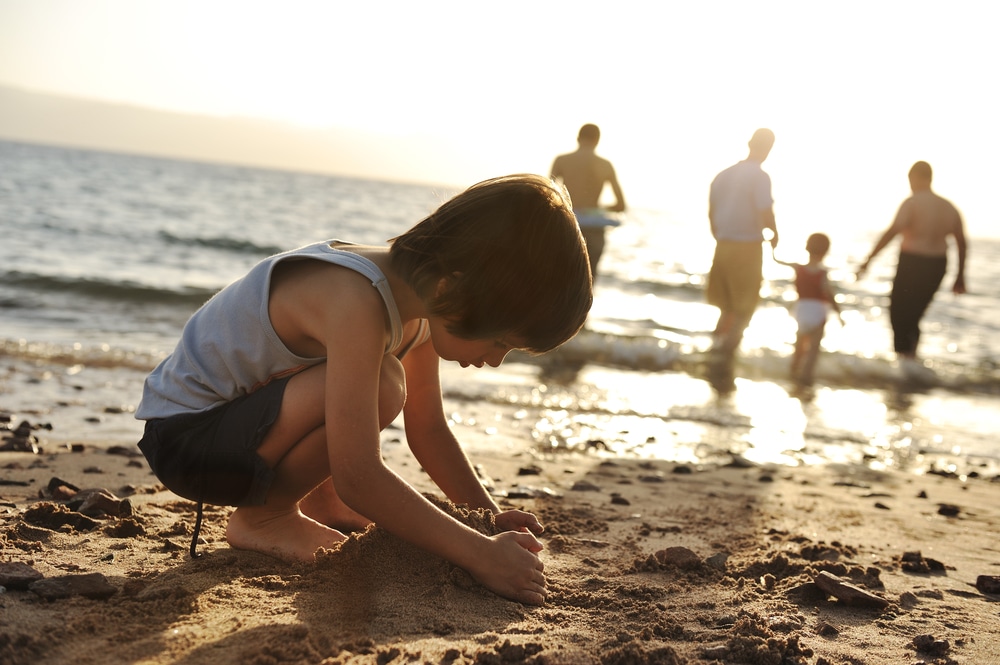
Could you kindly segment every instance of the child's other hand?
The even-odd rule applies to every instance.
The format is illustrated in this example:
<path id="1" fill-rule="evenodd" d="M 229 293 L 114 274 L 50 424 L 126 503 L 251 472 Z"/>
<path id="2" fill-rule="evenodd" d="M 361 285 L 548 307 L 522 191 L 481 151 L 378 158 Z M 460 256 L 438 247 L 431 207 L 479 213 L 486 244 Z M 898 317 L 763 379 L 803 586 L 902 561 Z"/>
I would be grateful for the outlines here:
<path id="1" fill-rule="evenodd" d="M 535 553 L 543 548 L 541 544 L 531 533 L 521 532 L 505 532 L 491 537 L 492 544 L 486 557 L 482 558 L 476 569 L 468 571 L 483 585 L 502 596 L 525 604 L 540 605 L 544 603 L 547 594 L 543 563 Z"/>
<path id="2" fill-rule="evenodd" d="M 509 510 L 494 515 L 494 521 L 497 527 L 503 531 L 527 531 L 537 535 L 543 532 L 544 528 L 538 521 L 535 515 L 521 510 Z"/>

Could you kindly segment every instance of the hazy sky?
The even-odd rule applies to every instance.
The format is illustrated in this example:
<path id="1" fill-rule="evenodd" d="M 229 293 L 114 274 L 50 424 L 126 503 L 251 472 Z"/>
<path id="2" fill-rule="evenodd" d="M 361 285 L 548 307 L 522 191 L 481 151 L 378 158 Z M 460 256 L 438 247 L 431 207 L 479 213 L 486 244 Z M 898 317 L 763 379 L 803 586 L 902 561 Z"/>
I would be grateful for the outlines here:
<path id="1" fill-rule="evenodd" d="M 269 118 L 311 126 L 357 128 L 395 136 L 432 138 L 446 155 L 467 154 L 470 174 L 460 185 L 507 171 L 547 171 L 555 154 L 573 149 L 578 125 L 595 121 L 605 133 L 598 151 L 614 161 L 627 197 L 636 205 L 666 209 L 679 216 L 704 218 L 708 183 L 715 172 L 745 156 L 747 138 L 758 125 L 774 128 L 778 141 L 765 167 L 773 177 L 779 226 L 801 227 L 803 234 L 846 224 L 884 228 L 907 192 L 906 171 L 917 158 L 933 164 L 936 189 L 962 208 L 973 235 L 1000 235 L 995 186 L 1000 135 L 996 80 L 1000 51 L 990 2 L 887 0 L 824 2 L 714 2 L 462 1 L 348 2 L 312 0 L 0 0 L 0 84 L 191 113 Z M 433 150 L 412 157 L 415 180 L 437 180 L 438 154 Z"/>

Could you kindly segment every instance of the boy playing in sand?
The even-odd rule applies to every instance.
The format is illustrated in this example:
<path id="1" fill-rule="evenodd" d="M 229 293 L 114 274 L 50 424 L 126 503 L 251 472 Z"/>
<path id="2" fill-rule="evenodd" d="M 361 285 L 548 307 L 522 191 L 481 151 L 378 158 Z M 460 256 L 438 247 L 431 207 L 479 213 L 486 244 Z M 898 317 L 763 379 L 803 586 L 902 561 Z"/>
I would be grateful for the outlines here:
<path id="1" fill-rule="evenodd" d="M 213 297 L 187 322 L 176 350 L 148 376 L 136 417 L 148 421 L 140 447 L 159 479 L 175 493 L 195 501 L 202 502 L 235 506 L 226 529 L 229 545 L 295 561 L 312 561 L 317 550 L 345 540 L 344 531 L 376 525 L 461 567 L 494 592 L 525 603 L 542 604 L 546 594 L 538 535 L 543 529 L 533 514 L 516 510 L 501 511 L 480 482 L 449 427 L 443 411 L 438 365 L 441 358 L 466 365 L 497 367 L 512 348 L 538 354 L 559 346 L 582 328 L 592 302 L 592 280 L 583 239 L 563 191 L 541 176 L 507 176 L 473 185 L 384 248 L 328 240 L 270 257 Z M 385 465 L 380 453 L 380 432 L 402 412 L 409 445 L 419 463 L 452 502 L 490 511 L 502 533 L 488 538 L 438 509 Z"/>
<path id="2" fill-rule="evenodd" d="M 795 285 L 798 296 L 796 319 L 798 327 L 791 367 L 791 379 L 802 386 L 810 386 L 813 382 L 815 368 L 828 314 L 831 307 L 837 312 L 838 320 L 843 324 L 840 307 L 836 301 L 822 262 L 829 250 L 831 240 L 823 233 L 814 233 L 807 238 L 806 249 L 809 255 L 809 263 L 803 264 L 782 261 L 772 254 L 776 263 L 791 267 L 795 270 Z"/>

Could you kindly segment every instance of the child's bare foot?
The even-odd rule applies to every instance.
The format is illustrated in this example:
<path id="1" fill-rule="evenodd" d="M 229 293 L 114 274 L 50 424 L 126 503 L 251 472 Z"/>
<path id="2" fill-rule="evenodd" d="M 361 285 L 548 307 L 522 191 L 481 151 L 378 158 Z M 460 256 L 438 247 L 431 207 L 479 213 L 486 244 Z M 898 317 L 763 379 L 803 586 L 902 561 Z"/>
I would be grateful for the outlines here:
<path id="1" fill-rule="evenodd" d="M 234 548 L 255 551 L 291 562 L 310 562 L 315 560 L 315 552 L 321 547 L 329 547 L 346 539 L 344 534 L 321 524 L 301 513 L 298 509 L 276 510 L 259 506 L 237 508 L 230 516 L 226 534 L 228 543 Z"/>
<path id="2" fill-rule="evenodd" d="M 299 508 L 304 514 L 320 523 L 343 532 L 362 531 L 370 524 L 371 520 L 353 510 L 342 501 L 336 491 L 332 481 L 328 479 L 299 502 Z"/>

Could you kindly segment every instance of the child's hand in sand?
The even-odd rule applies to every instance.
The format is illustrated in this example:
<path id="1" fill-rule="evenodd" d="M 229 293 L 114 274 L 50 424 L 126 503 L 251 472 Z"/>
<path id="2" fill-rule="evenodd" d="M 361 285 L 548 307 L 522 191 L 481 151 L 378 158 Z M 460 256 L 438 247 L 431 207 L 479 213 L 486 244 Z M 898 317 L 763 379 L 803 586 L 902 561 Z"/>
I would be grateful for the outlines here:
<path id="1" fill-rule="evenodd" d="M 544 603 L 547 594 L 543 563 L 535 553 L 542 549 L 542 545 L 530 532 L 512 531 L 498 534 L 489 538 L 491 542 L 485 556 L 478 557 L 475 566 L 467 569 L 479 582 L 496 593 L 505 597 L 525 604 L 540 605 Z"/>
<path id="2" fill-rule="evenodd" d="M 497 527 L 503 531 L 515 531 L 530 532 L 537 535 L 543 532 L 544 528 L 538 521 L 535 515 L 521 510 L 509 510 L 494 515 L 494 522 Z"/>

